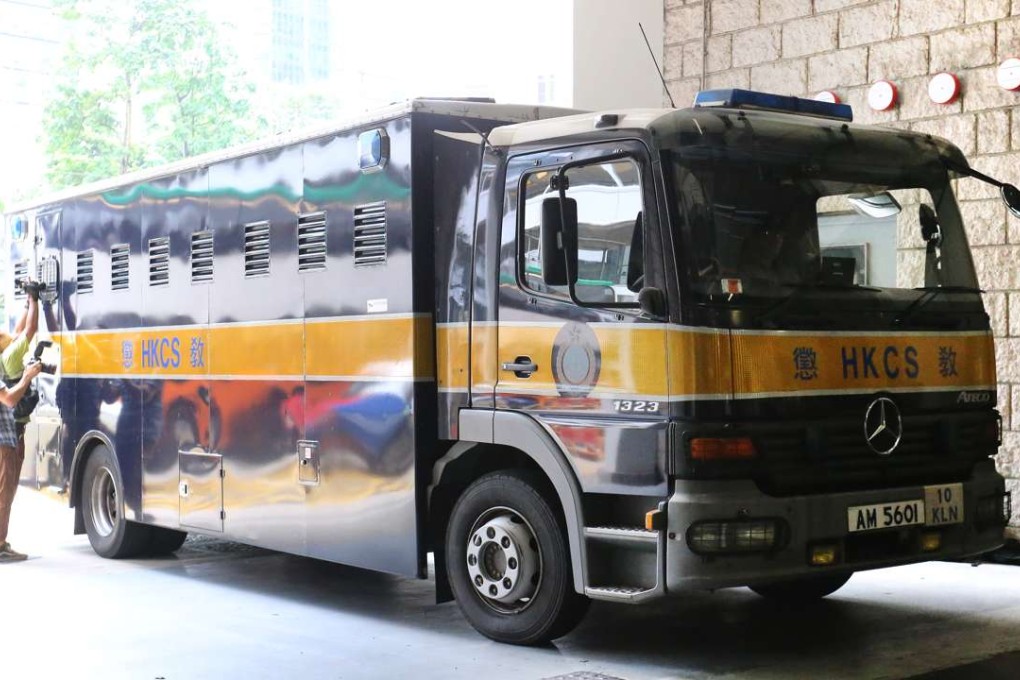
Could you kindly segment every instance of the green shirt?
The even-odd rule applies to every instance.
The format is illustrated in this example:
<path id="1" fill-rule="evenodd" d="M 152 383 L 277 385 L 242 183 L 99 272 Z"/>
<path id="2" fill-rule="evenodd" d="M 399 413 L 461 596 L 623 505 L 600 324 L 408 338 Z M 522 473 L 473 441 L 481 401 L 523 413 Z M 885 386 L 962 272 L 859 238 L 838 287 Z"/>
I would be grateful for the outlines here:
<path id="1" fill-rule="evenodd" d="M 2 353 L 0 356 L 0 366 L 5 377 L 9 379 L 19 379 L 23 372 L 24 368 L 24 359 L 29 347 L 29 342 L 25 333 L 19 333 Z"/>
<path id="2" fill-rule="evenodd" d="M 24 359 L 29 347 L 29 341 L 25 333 L 19 333 L 3 352 L 0 356 L 0 369 L 2 369 L 4 377 L 10 380 L 20 379 L 24 370 Z M 28 422 L 29 418 L 21 418 L 16 422 Z"/>

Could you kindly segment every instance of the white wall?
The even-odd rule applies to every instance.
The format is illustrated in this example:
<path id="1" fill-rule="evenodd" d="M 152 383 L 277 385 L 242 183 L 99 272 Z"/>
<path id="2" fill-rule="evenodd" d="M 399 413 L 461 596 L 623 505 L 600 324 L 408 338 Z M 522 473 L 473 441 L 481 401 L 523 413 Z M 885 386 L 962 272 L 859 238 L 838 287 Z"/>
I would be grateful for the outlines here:
<path id="1" fill-rule="evenodd" d="M 657 62 L 663 68 L 664 0 L 574 0 L 573 53 L 573 106 L 581 109 L 639 108 L 644 107 L 661 108 L 666 100 L 661 82 L 639 28 L 639 22 L 643 25 Z"/>

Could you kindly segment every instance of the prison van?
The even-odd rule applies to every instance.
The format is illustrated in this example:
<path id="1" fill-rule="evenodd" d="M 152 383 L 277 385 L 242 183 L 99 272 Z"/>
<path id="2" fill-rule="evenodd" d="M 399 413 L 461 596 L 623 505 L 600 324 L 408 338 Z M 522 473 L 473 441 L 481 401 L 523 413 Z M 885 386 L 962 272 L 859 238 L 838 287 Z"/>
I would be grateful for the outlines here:
<path id="1" fill-rule="evenodd" d="M 6 217 L 11 263 L 6 299 L 20 300 L 18 279 L 40 277 L 48 360 L 60 370 L 37 379 L 42 398 L 28 433 L 24 483 L 66 491 L 79 532 L 106 558 L 172 553 L 189 532 L 424 579 L 433 553 L 438 598 L 455 600 L 478 631 L 496 640 L 529 645 L 564 635 L 580 621 L 591 599 L 634 604 L 695 590 L 747 585 L 765 597 L 800 599 L 827 596 L 859 570 L 981 553 L 1000 545 L 1010 501 L 994 462 L 1000 439 L 993 343 L 952 182 L 995 181 L 972 169 L 955 145 L 923 134 L 854 125 L 847 107 L 736 90 L 702 93 L 693 109 L 589 113 L 467 100 L 415 100 L 331 129 L 264 142 L 78 188 L 12 210 Z M 8 306 L 12 324 L 22 304 Z"/>

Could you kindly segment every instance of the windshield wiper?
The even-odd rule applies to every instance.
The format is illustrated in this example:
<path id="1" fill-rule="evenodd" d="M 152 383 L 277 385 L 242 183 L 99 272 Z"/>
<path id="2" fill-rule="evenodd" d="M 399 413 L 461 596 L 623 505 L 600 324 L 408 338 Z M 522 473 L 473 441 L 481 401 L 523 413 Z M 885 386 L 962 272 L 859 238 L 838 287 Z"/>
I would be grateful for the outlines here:
<path id="1" fill-rule="evenodd" d="M 898 315 L 894 318 L 893 323 L 897 325 L 901 324 L 931 301 L 943 293 L 973 293 L 980 294 L 984 292 L 982 289 L 968 286 L 926 286 L 913 289 L 924 293 L 912 302 Z"/>

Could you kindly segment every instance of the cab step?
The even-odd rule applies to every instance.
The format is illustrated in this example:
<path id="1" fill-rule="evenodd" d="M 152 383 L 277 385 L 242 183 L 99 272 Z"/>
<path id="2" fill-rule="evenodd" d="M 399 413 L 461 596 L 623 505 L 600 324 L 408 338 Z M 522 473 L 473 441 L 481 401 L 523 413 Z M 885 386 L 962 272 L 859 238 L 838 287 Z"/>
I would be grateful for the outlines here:
<path id="1" fill-rule="evenodd" d="M 638 527 L 597 526 L 585 528 L 585 536 L 586 540 L 612 544 L 621 547 L 654 551 L 658 547 L 659 531 L 651 531 Z"/>
<path id="2" fill-rule="evenodd" d="M 658 588 L 646 588 L 627 586 L 602 586 L 594 587 L 590 586 L 585 589 L 585 593 L 590 599 L 632 604 L 637 604 L 663 595 Z"/>

